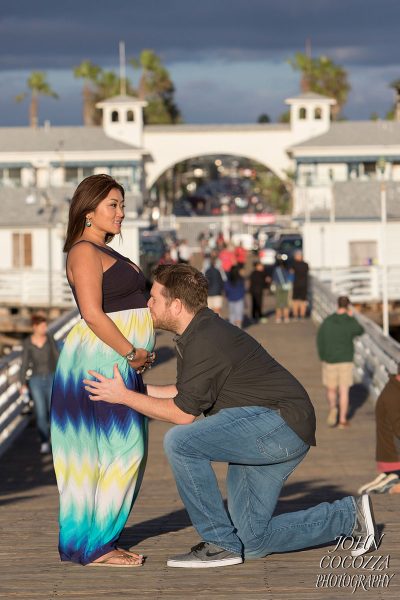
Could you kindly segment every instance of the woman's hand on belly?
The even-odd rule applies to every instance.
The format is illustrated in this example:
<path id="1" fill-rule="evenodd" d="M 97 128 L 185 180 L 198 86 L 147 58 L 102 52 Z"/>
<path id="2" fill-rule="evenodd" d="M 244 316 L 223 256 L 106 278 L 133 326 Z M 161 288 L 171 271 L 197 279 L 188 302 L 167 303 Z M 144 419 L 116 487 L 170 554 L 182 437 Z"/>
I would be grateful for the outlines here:
<path id="1" fill-rule="evenodd" d="M 149 352 L 142 348 L 138 348 L 135 352 L 136 355 L 134 360 L 127 363 L 139 373 L 141 373 L 147 368 L 151 368 L 152 365 L 155 359 L 155 352 Z"/>

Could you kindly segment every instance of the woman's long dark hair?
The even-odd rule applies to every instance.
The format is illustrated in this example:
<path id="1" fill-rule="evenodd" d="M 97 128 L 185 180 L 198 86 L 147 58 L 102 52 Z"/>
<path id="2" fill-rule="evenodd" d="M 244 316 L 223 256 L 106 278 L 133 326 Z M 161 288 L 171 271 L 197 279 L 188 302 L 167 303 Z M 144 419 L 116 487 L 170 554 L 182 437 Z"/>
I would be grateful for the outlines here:
<path id="1" fill-rule="evenodd" d="M 228 278 L 231 284 L 235 286 L 243 279 L 241 275 L 239 267 L 237 265 L 233 265 L 231 269 L 228 274 Z"/>
<path id="2" fill-rule="evenodd" d="M 120 191 L 124 199 L 125 192 L 124 189 L 114 178 L 106 174 L 101 174 L 97 175 L 92 175 L 84 179 L 78 186 L 74 194 L 70 205 L 69 216 L 66 238 L 63 251 L 68 252 L 74 243 L 83 233 L 85 229 L 86 215 L 95 210 L 98 205 L 109 194 L 112 189 L 116 189 Z M 110 242 L 114 236 L 111 234 L 107 234 L 105 238 L 106 243 Z"/>

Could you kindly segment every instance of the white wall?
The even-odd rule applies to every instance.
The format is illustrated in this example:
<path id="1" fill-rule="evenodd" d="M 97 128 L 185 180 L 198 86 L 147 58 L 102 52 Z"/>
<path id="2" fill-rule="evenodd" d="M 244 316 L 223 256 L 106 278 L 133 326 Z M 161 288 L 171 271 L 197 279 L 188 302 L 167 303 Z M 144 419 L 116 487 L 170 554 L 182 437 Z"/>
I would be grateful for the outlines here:
<path id="1" fill-rule="evenodd" d="M 192 157 L 217 154 L 224 154 L 250 158 L 268 166 L 279 178 L 286 179 L 285 170 L 294 168 L 294 164 L 287 154 L 288 148 L 311 136 L 309 129 L 295 132 L 284 126 L 270 127 L 266 126 L 242 127 L 235 125 L 221 127 L 217 126 L 195 126 L 155 127 L 144 127 L 143 145 L 150 154 L 151 160 L 146 163 L 146 184 L 149 189 L 164 171 L 177 163 Z"/>
<path id="2" fill-rule="evenodd" d="M 48 248 L 49 244 L 48 231 L 46 228 L 12 227 L 0 229 L 0 269 L 13 269 L 12 242 L 12 233 L 32 233 L 32 267 L 29 267 L 30 270 L 47 270 L 49 265 L 48 254 Z M 65 235 L 64 229 L 54 226 L 51 231 L 52 257 L 52 267 L 55 271 L 64 269 L 64 259 L 62 249 Z"/>
<path id="3" fill-rule="evenodd" d="M 378 263 L 382 264 L 381 243 L 383 231 L 380 222 L 349 221 L 332 223 L 328 222 L 315 222 L 305 223 L 302 228 L 305 260 L 309 263 L 312 268 L 340 267 L 350 267 L 350 242 L 361 241 L 376 241 L 378 250 Z M 400 221 L 388 222 L 385 231 L 387 251 L 387 265 L 400 265 Z"/>
<path id="4" fill-rule="evenodd" d="M 136 222 L 132 220 L 125 219 L 123 225 L 122 236 L 116 236 L 109 245 L 123 255 L 131 259 L 135 264 L 139 265 L 139 228 Z"/>

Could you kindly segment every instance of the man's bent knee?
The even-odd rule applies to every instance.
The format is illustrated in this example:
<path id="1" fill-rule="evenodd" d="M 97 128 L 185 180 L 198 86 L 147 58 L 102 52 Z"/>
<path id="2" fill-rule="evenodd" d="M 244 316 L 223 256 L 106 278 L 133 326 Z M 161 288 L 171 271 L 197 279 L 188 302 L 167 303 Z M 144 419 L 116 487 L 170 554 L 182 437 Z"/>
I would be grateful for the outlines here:
<path id="1" fill-rule="evenodd" d="M 176 425 L 169 430 L 165 435 L 163 444 L 165 453 L 168 457 L 173 455 L 178 452 L 181 446 L 182 442 L 187 435 L 187 432 L 184 430 L 188 427 L 185 425 Z"/>

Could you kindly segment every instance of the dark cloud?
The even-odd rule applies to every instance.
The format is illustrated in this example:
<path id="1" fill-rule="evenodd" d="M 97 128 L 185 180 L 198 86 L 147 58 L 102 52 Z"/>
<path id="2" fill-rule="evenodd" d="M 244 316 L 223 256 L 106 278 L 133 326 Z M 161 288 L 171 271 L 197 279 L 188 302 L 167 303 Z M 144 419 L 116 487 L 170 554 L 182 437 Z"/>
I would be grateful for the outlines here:
<path id="1" fill-rule="evenodd" d="M 0 24 L 0 68 L 35 68 L 68 67 L 87 57 L 100 63 L 109 62 L 116 56 L 118 40 L 125 38 L 128 52 L 134 54 L 144 47 L 152 47 L 163 54 L 167 61 L 216 57 L 230 60 L 287 56 L 304 47 L 305 39 L 310 35 L 315 53 L 325 52 L 344 57 L 343 64 L 394 64 L 398 59 L 398 24 L 400 20 L 400 2 L 395 0 L 253 0 L 117 0 L 111 3 L 107 0 L 69 0 L 65 2 L 21 0 L 11 2 L 2 0 Z"/>
<path id="2" fill-rule="evenodd" d="M 326 54 L 347 69 L 353 89 L 344 113 L 351 118 L 367 118 L 374 110 L 384 114 L 392 102 L 392 92 L 387 88 L 390 81 L 400 76 L 398 64 L 398 25 L 400 21 L 400 0 L 248 0 L 113 0 L 68 0 L 62 3 L 51 0 L 0 0 L 0 110 L 2 124 L 23 124 L 26 120 L 26 105 L 15 105 L 14 96 L 23 90 L 28 73 L 33 70 L 46 70 L 51 84 L 60 95 L 60 100 L 40 99 L 41 111 L 55 123 L 66 124 L 79 123 L 81 118 L 81 83 L 72 78 L 72 68 L 87 58 L 106 68 L 116 68 L 118 61 L 118 42 L 125 39 L 128 58 L 137 55 L 144 48 L 154 48 L 164 59 L 177 85 L 177 99 L 186 119 L 193 122 L 217 121 L 254 121 L 258 113 L 267 112 L 276 118 L 285 108 L 282 100 L 298 90 L 298 74 L 291 71 L 286 61 L 294 52 L 304 50 L 306 38 L 311 38 L 313 56 Z M 220 64 L 233 65 L 238 63 L 259 65 L 259 71 L 244 83 L 240 71 L 225 77 L 223 72 L 215 76 L 204 76 L 204 65 Z M 267 77 L 273 64 L 285 75 L 286 83 L 277 90 Z M 134 72 L 129 68 L 128 75 L 134 79 Z"/>

